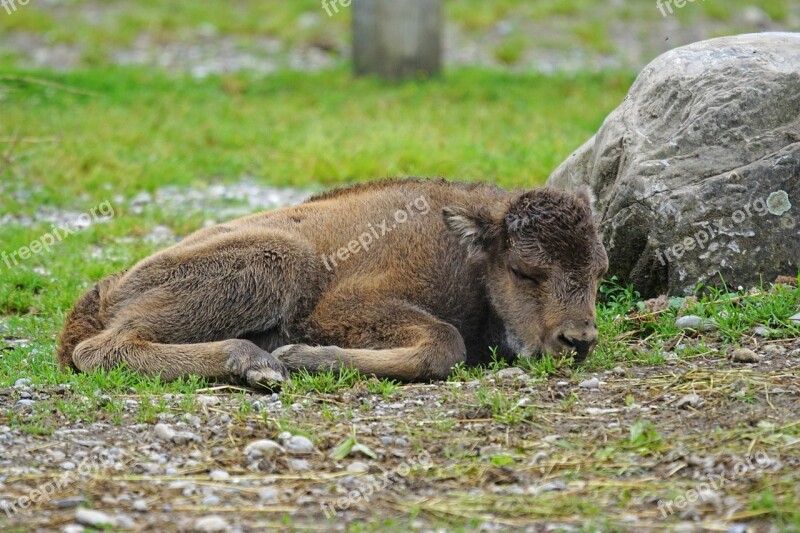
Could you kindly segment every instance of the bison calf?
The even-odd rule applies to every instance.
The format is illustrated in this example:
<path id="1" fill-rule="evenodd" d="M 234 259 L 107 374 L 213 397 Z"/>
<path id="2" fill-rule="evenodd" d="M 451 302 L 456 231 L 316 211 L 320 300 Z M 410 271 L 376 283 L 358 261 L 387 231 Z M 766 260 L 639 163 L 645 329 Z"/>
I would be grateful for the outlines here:
<path id="1" fill-rule="evenodd" d="M 346 365 L 375 376 L 409 380 L 444 379 L 457 362 L 485 363 L 493 346 L 505 358 L 572 351 L 578 360 L 585 358 L 596 344 L 595 301 L 597 286 L 607 267 L 607 257 L 593 224 L 589 195 L 549 189 L 510 192 L 488 185 L 407 179 L 383 181 L 336 190 L 316 196 L 302 204 L 247 217 L 196 232 L 180 242 L 139 262 L 129 271 L 105 279 L 77 301 L 61 334 L 58 356 L 61 365 L 84 371 L 124 364 L 142 373 L 172 379 L 191 374 L 257 384 L 284 380 L 290 369 L 315 371 Z"/>

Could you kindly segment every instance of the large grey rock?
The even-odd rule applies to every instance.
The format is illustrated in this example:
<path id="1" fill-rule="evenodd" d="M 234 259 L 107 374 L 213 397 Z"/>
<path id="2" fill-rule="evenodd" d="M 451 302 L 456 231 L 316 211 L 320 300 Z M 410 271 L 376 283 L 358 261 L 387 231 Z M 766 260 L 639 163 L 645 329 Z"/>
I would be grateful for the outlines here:
<path id="1" fill-rule="evenodd" d="M 800 253 L 800 34 L 766 33 L 712 39 L 676 49 L 657 58 L 642 71 L 620 106 L 608 116 L 600 130 L 552 173 L 547 185 L 571 189 L 588 182 L 597 196 L 597 216 L 609 256 L 611 273 L 632 284 L 646 297 L 691 292 L 700 283 L 720 286 L 723 279 L 728 286 L 750 286 L 774 280 L 777 275 L 796 275 Z"/>

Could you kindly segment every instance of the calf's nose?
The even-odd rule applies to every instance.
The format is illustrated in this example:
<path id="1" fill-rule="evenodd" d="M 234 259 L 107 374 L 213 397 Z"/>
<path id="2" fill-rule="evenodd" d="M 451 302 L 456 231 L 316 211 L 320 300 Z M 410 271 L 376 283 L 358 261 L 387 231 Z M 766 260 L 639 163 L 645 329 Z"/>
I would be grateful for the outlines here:
<path id="1" fill-rule="evenodd" d="M 566 349 L 575 351 L 575 357 L 576 361 L 582 361 L 591 353 L 597 342 L 598 338 L 598 331 L 594 321 L 587 321 L 580 327 L 569 327 L 564 329 L 560 334 L 558 338 L 561 343 Z"/>

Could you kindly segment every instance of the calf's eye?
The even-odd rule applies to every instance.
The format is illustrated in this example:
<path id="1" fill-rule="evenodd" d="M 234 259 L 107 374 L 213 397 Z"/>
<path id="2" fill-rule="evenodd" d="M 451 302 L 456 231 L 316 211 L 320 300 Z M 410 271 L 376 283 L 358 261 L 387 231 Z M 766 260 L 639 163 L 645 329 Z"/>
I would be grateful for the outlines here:
<path id="1" fill-rule="evenodd" d="M 538 285 L 542 283 L 545 279 L 545 275 L 542 273 L 529 273 L 523 272 L 519 269 L 515 267 L 510 265 L 509 269 L 516 280 L 520 282 L 534 285 Z"/>

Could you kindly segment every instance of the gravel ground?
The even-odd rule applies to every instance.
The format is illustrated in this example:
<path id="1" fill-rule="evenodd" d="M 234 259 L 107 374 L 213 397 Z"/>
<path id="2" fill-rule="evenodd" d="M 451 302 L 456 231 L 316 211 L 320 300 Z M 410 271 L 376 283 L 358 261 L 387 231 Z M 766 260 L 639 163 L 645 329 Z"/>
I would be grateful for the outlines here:
<path id="1" fill-rule="evenodd" d="M 124 406 L 119 413 L 98 409 L 94 423 L 70 418 L 61 411 L 47 414 L 56 429 L 49 437 L 37 436 L 0 422 L 0 500 L 7 505 L 7 528 L 74 531 L 107 523 L 120 530 L 195 531 L 250 531 L 283 527 L 342 530 L 361 522 L 383 531 L 382 520 L 396 519 L 394 529 L 430 530 L 464 523 L 477 530 L 516 529 L 540 532 L 563 526 L 568 531 L 591 519 L 617 531 L 662 530 L 665 518 L 677 531 L 776 531 L 750 507 L 750 490 L 771 485 L 777 494 L 797 484 L 792 479 L 800 465 L 797 430 L 799 339 L 750 343 L 758 362 L 745 364 L 715 351 L 714 334 L 704 335 L 710 354 L 689 359 L 669 357 L 666 366 L 621 368 L 577 377 L 566 371 L 542 380 L 516 367 L 461 381 L 405 385 L 386 395 L 370 393 L 367 381 L 329 394 L 294 395 L 212 387 L 191 398 L 180 395 L 147 398 L 134 391 L 111 397 L 98 390 L 93 398 L 73 394 L 68 386 L 34 387 L 22 376 L 12 388 L 0 389 L 0 413 L 10 410 L 23 416 L 41 402 L 117 402 Z M 654 422 L 658 437 L 643 444 L 632 441 L 631 430 L 643 419 Z M 517 403 L 500 414 L 484 398 L 496 390 Z M 354 434 L 365 451 L 332 458 L 331 453 Z M 163 411 L 147 423 L 141 422 L 142 402 L 160 403 Z M 662 503 L 699 489 L 695 503 Z"/>

